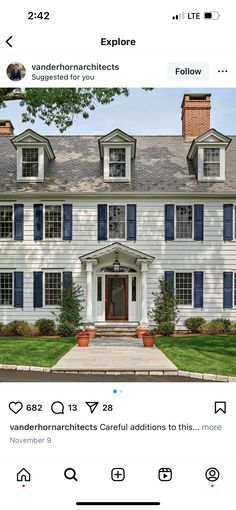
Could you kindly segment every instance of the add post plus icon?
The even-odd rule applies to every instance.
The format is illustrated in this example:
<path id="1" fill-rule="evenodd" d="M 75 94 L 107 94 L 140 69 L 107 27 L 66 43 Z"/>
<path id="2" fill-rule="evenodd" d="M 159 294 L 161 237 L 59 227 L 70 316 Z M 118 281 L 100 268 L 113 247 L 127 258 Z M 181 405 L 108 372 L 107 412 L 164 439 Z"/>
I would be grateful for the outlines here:
<path id="1" fill-rule="evenodd" d="M 121 482 L 125 480 L 125 469 L 123 468 L 113 468 L 111 471 L 111 479 L 116 482 Z"/>

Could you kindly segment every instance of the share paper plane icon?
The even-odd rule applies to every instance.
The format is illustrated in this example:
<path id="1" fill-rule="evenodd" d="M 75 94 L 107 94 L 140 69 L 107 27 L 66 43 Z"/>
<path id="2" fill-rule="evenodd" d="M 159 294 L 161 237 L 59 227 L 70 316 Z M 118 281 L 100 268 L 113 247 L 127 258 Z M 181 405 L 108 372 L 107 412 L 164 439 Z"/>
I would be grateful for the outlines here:
<path id="1" fill-rule="evenodd" d="M 88 406 L 90 409 L 91 414 L 93 414 L 93 413 L 98 405 L 100 403 L 98 402 L 85 402 Z"/>

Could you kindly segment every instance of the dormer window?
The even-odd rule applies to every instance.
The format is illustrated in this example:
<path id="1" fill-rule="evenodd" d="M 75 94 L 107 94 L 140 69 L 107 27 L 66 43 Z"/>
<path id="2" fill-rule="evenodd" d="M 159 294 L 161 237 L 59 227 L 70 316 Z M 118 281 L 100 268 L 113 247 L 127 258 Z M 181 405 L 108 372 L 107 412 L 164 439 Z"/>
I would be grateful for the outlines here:
<path id="1" fill-rule="evenodd" d="M 38 177 L 39 157 L 38 148 L 23 148 L 22 151 L 22 176 L 25 177 Z"/>
<path id="2" fill-rule="evenodd" d="M 203 173 L 204 177 L 220 177 L 220 149 L 218 148 L 204 148 L 203 151 Z"/>
<path id="3" fill-rule="evenodd" d="M 99 140 L 99 146 L 101 158 L 103 159 L 104 181 L 107 182 L 131 182 L 131 161 L 135 156 L 136 144 L 136 140 L 119 129 L 117 129 L 107 135 L 106 135 Z"/>
<path id="4" fill-rule="evenodd" d="M 45 171 L 49 162 L 55 157 L 50 143 L 48 139 L 38 134 L 29 128 L 23 133 L 15 137 L 11 140 L 17 152 L 17 181 L 22 182 L 43 182 L 45 177 Z"/>
<path id="5" fill-rule="evenodd" d="M 197 138 L 193 141 L 189 150 L 187 158 L 191 161 L 197 178 L 199 182 L 223 182 L 225 179 L 225 152 L 231 140 L 231 139 L 211 128 L 210 130 Z"/>
<path id="6" fill-rule="evenodd" d="M 109 177 L 118 177 L 118 178 L 127 176 L 126 175 L 126 149 L 124 148 L 110 148 L 109 151 Z"/>

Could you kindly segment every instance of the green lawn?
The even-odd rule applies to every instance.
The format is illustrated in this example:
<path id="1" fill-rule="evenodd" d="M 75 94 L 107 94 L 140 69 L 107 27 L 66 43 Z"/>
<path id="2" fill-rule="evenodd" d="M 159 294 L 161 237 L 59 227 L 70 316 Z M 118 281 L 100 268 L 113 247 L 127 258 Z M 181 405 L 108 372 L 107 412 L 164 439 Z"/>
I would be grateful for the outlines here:
<path id="1" fill-rule="evenodd" d="M 215 374 L 231 376 L 236 376 L 236 336 L 184 336 L 182 337 L 173 337 L 169 338 L 165 337 L 157 337 L 155 342 L 157 347 L 177 366 L 179 370 L 183 370 L 195 372 L 215 373 Z"/>
<path id="2" fill-rule="evenodd" d="M 3 364 L 50 367 L 54 365 L 60 358 L 76 344 L 76 338 L 51 338 L 47 339 L 43 338 L 32 338 L 10 337 L 0 337 L 0 363 Z"/>

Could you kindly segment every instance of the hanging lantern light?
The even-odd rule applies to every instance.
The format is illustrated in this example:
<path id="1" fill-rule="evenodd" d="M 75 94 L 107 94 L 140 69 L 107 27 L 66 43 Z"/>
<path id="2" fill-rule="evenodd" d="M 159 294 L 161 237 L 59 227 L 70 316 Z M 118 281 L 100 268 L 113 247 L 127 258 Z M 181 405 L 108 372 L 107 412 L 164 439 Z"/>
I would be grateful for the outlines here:
<path id="1" fill-rule="evenodd" d="M 118 252 L 116 252 L 116 258 L 114 262 L 113 263 L 113 268 L 114 272 L 119 272 L 120 270 L 120 263 L 117 257 L 118 256 Z"/>

